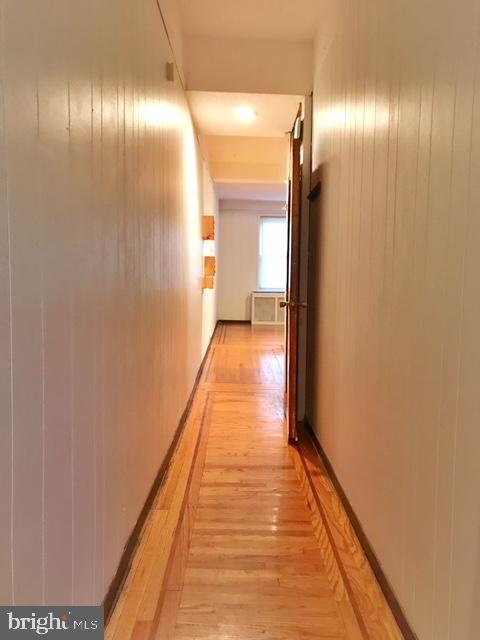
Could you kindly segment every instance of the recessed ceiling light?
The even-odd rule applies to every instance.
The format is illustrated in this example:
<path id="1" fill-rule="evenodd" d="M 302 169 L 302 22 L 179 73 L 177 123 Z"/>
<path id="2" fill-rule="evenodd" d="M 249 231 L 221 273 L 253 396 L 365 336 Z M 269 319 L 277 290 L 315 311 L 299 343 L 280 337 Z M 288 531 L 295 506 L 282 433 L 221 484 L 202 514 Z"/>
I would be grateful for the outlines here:
<path id="1" fill-rule="evenodd" d="M 243 106 L 236 109 L 236 115 L 238 119 L 242 122 L 246 123 L 250 123 L 254 121 L 258 115 L 256 111 L 252 107 L 248 106 Z"/>

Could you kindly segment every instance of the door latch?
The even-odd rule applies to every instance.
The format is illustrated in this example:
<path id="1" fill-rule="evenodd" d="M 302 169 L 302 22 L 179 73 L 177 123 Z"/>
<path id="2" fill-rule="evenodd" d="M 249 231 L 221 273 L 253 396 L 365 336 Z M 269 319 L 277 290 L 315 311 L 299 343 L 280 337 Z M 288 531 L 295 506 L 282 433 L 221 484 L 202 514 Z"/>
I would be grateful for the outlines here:
<path id="1" fill-rule="evenodd" d="M 279 304 L 281 308 L 287 307 L 292 308 L 298 307 L 303 308 L 307 308 L 307 302 L 303 301 L 298 302 L 290 301 L 280 301 Z"/>

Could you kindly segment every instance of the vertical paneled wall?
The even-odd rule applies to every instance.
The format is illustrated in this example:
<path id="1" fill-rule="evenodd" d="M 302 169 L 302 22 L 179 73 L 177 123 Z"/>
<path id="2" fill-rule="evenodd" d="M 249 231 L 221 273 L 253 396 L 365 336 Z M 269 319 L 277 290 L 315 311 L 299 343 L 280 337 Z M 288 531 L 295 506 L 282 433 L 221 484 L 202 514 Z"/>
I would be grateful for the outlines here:
<path id="1" fill-rule="evenodd" d="M 201 359 L 202 317 L 201 165 L 186 100 L 179 82 L 167 83 L 164 67 L 171 54 L 155 0 L 5 0 L 0 3 L 0 429 L 0 603 L 101 603 L 115 571 L 121 554 L 184 410 Z"/>
<path id="2" fill-rule="evenodd" d="M 314 167 L 322 165 L 323 179 L 320 206 L 317 210 L 317 253 L 316 373 L 314 403 L 309 417 L 416 633 L 423 640 L 474 640 L 480 627 L 480 391 L 480 58 L 480 4 L 474 1 L 388 0 L 364 1 L 340 0 L 338 19 L 319 36 L 316 57 L 314 104 Z"/>

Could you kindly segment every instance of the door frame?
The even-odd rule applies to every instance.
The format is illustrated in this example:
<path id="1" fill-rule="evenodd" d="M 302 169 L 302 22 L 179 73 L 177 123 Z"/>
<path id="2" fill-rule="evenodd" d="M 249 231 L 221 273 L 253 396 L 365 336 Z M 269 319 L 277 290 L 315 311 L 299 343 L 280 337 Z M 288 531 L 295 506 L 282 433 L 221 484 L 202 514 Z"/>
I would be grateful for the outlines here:
<path id="1" fill-rule="evenodd" d="M 300 103 L 290 137 L 289 190 L 287 218 L 288 238 L 286 297 L 283 305 L 286 309 L 286 339 L 285 350 L 286 354 L 285 397 L 285 402 L 288 436 L 289 442 L 296 442 L 298 438 L 297 433 L 298 414 L 297 410 L 298 396 L 298 356 L 299 310 L 301 302 L 299 298 L 300 292 L 300 260 L 302 185 L 302 153 L 303 107 Z"/>
<path id="2" fill-rule="evenodd" d="M 296 235 L 291 244 L 289 236 L 287 261 L 286 318 L 286 343 L 285 408 L 289 442 L 297 442 L 297 425 L 305 420 L 307 376 L 307 334 L 309 227 L 312 160 L 312 116 L 313 100 L 311 94 L 304 97 L 303 108 L 301 104 L 290 136 L 289 185 L 287 207 L 289 235 L 291 230 L 290 218 L 292 209 L 296 209 Z M 296 194 L 292 193 L 292 180 L 295 176 L 301 185 Z M 299 164 L 293 167 L 294 151 L 300 151 Z M 293 291 L 289 291 L 289 283 L 293 280 L 295 287 Z M 301 135 L 294 136 L 296 126 Z M 290 346 L 294 347 L 294 353 L 290 354 Z M 300 117 L 301 123 L 299 130 L 297 122 Z M 294 195 L 298 201 L 291 202 Z M 291 273 L 292 265 L 295 270 L 295 274 Z M 295 265 L 292 258 L 296 255 Z"/>

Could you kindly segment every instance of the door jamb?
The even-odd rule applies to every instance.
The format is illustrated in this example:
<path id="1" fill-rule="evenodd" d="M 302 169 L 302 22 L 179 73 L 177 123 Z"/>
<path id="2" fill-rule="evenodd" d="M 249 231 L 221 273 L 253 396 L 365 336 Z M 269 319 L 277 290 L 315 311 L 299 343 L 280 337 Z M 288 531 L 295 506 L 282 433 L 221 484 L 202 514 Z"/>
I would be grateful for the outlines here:
<path id="1" fill-rule="evenodd" d="M 310 201 L 309 197 L 311 189 L 312 157 L 312 133 L 313 111 L 313 95 L 305 95 L 303 130 L 303 154 L 302 177 L 301 212 L 300 261 L 299 295 L 299 299 L 308 302 L 308 260 Z M 307 309 L 302 307 L 299 311 L 298 342 L 297 400 L 297 421 L 304 422 L 305 418 L 306 399 L 307 363 Z"/>

